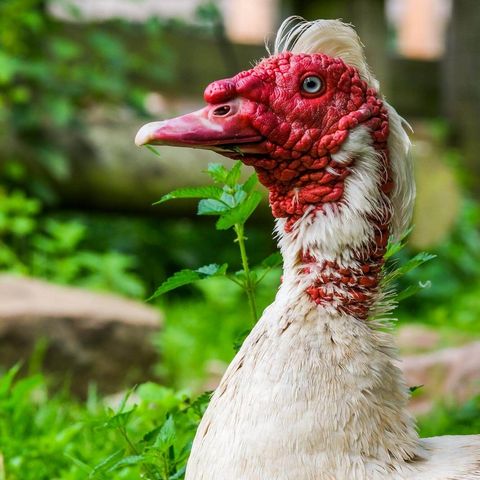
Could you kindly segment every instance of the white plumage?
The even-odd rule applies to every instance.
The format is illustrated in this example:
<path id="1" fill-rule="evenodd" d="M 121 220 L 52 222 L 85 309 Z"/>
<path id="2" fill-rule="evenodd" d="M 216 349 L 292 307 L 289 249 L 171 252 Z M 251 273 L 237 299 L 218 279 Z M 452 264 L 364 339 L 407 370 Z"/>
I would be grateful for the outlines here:
<path id="1" fill-rule="evenodd" d="M 334 159 L 339 163 L 353 155 L 359 159 L 346 181 L 343 206 L 328 204 L 313 216 L 308 210 L 289 233 L 284 230 L 285 219 L 277 219 L 276 229 L 284 262 L 283 282 L 273 304 L 268 307 L 229 367 L 214 395 L 197 432 L 187 469 L 186 480 L 441 480 L 480 479 L 480 436 L 450 436 L 419 440 L 414 422 L 407 410 L 409 394 L 400 371 L 395 365 L 398 360 L 393 338 L 382 318 L 389 308 L 382 292 L 378 293 L 375 306 L 367 322 L 339 312 L 335 305 L 315 305 L 304 291 L 319 273 L 313 267 L 306 274 L 299 259 L 306 250 L 321 264 L 326 259 L 348 269 L 355 265 L 355 251 L 365 245 L 374 233 L 370 218 L 381 215 L 382 198 L 378 187 L 382 171 L 366 127 L 360 126 L 352 130 Z M 284 22 L 277 36 L 273 52 L 321 53 L 340 58 L 357 69 L 368 85 L 378 89 L 378 83 L 368 68 L 359 38 L 350 26 L 334 20 L 295 23 L 294 17 Z M 390 197 L 392 233 L 398 236 L 406 229 L 411 217 L 415 193 L 411 161 L 409 155 L 410 143 L 401 119 L 392 107 L 387 106 L 390 120 L 389 152 L 395 188 Z"/>

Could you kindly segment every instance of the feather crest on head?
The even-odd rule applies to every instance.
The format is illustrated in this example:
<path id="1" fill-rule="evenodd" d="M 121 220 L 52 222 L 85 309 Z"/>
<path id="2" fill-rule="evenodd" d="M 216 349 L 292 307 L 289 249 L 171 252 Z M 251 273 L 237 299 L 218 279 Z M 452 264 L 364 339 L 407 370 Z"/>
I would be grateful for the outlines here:
<path id="1" fill-rule="evenodd" d="M 286 19 L 279 28 L 274 43 L 273 55 L 288 51 L 295 54 L 304 53 L 309 54 L 320 53 L 333 57 L 340 58 L 348 65 L 355 67 L 364 81 L 371 87 L 378 91 L 379 83 L 370 70 L 365 57 L 363 45 L 358 35 L 352 26 L 339 20 L 323 20 L 307 21 L 297 16 L 293 16 Z M 383 100 L 389 114 L 390 133 L 388 142 L 392 174 L 395 185 L 390 197 L 393 212 L 392 223 L 392 235 L 398 239 L 405 232 L 410 224 L 415 197 L 415 185 L 413 173 L 413 164 L 410 152 L 411 143 L 405 129 L 409 124 L 399 115 L 393 107 Z"/>

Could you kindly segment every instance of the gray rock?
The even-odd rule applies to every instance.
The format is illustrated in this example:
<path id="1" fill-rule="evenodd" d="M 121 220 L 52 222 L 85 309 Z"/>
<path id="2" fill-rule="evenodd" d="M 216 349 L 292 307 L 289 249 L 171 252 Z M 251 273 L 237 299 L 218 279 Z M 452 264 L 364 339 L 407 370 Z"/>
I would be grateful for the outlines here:
<path id="1" fill-rule="evenodd" d="M 161 316 L 158 310 L 134 301 L 109 294 L 99 294 L 76 288 L 55 285 L 36 279 L 0 274 L 0 365 L 7 367 L 21 360 L 28 361 L 37 343 L 45 339 L 47 343 L 44 365 L 45 370 L 58 374 L 63 378 L 69 374 L 72 392 L 84 396 L 90 382 L 96 383 L 100 391 L 107 393 L 117 391 L 126 386 L 151 378 L 151 368 L 158 358 L 151 340 L 152 336 L 161 326 Z"/>
<path id="2" fill-rule="evenodd" d="M 441 341 L 441 337 L 439 333 L 433 329 L 423 325 L 417 324 L 407 324 L 400 327 L 396 332 L 396 336 L 397 344 L 403 357 L 404 355 L 423 353 L 427 351 L 431 351 L 437 349 Z"/>
<path id="3" fill-rule="evenodd" d="M 399 366 L 404 372 L 408 386 L 424 385 L 412 399 L 411 408 L 416 414 L 428 412 L 438 400 L 459 404 L 480 393 L 479 373 L 480 369 L 480 342 L 473 342 L 463 346 L 454 348 L 447 348 L 423 354 L 404 357 Z"/>

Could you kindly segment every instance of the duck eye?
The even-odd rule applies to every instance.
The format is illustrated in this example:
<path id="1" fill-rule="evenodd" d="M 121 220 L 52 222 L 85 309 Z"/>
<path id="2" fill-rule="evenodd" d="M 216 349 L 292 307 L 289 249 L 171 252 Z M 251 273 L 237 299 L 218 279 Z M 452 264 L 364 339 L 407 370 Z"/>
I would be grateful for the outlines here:
<path id="1" fill-rule="evenodd" d="M 314 94 L 320 92 L 323 86 L 323 84 L 322 80 L 318 77 L 314 76 L 308 76 L 303 80 L 302 85 L 302 90 L 307 93 L 310 94 Z"/>

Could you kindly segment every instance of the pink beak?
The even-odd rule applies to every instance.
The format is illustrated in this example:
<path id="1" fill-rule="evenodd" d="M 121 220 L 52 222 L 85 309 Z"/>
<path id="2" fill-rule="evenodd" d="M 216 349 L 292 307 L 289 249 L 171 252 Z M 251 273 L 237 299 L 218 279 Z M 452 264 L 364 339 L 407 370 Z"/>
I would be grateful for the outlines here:
<path id="1" fill-rule="evenodd" d="M 242 113 L 242 100 L 238 98 L 226 103 L 207 106 L 197 111 L 176 118 L 145 124 L 138 132 L 135 139 L 136 146 L 149 145 L 168 145 L 210 149 L 214 150 L 231 147 L 241 144 L 257 144 L 264 139 L 250 124 L 248 115 Z"/>

